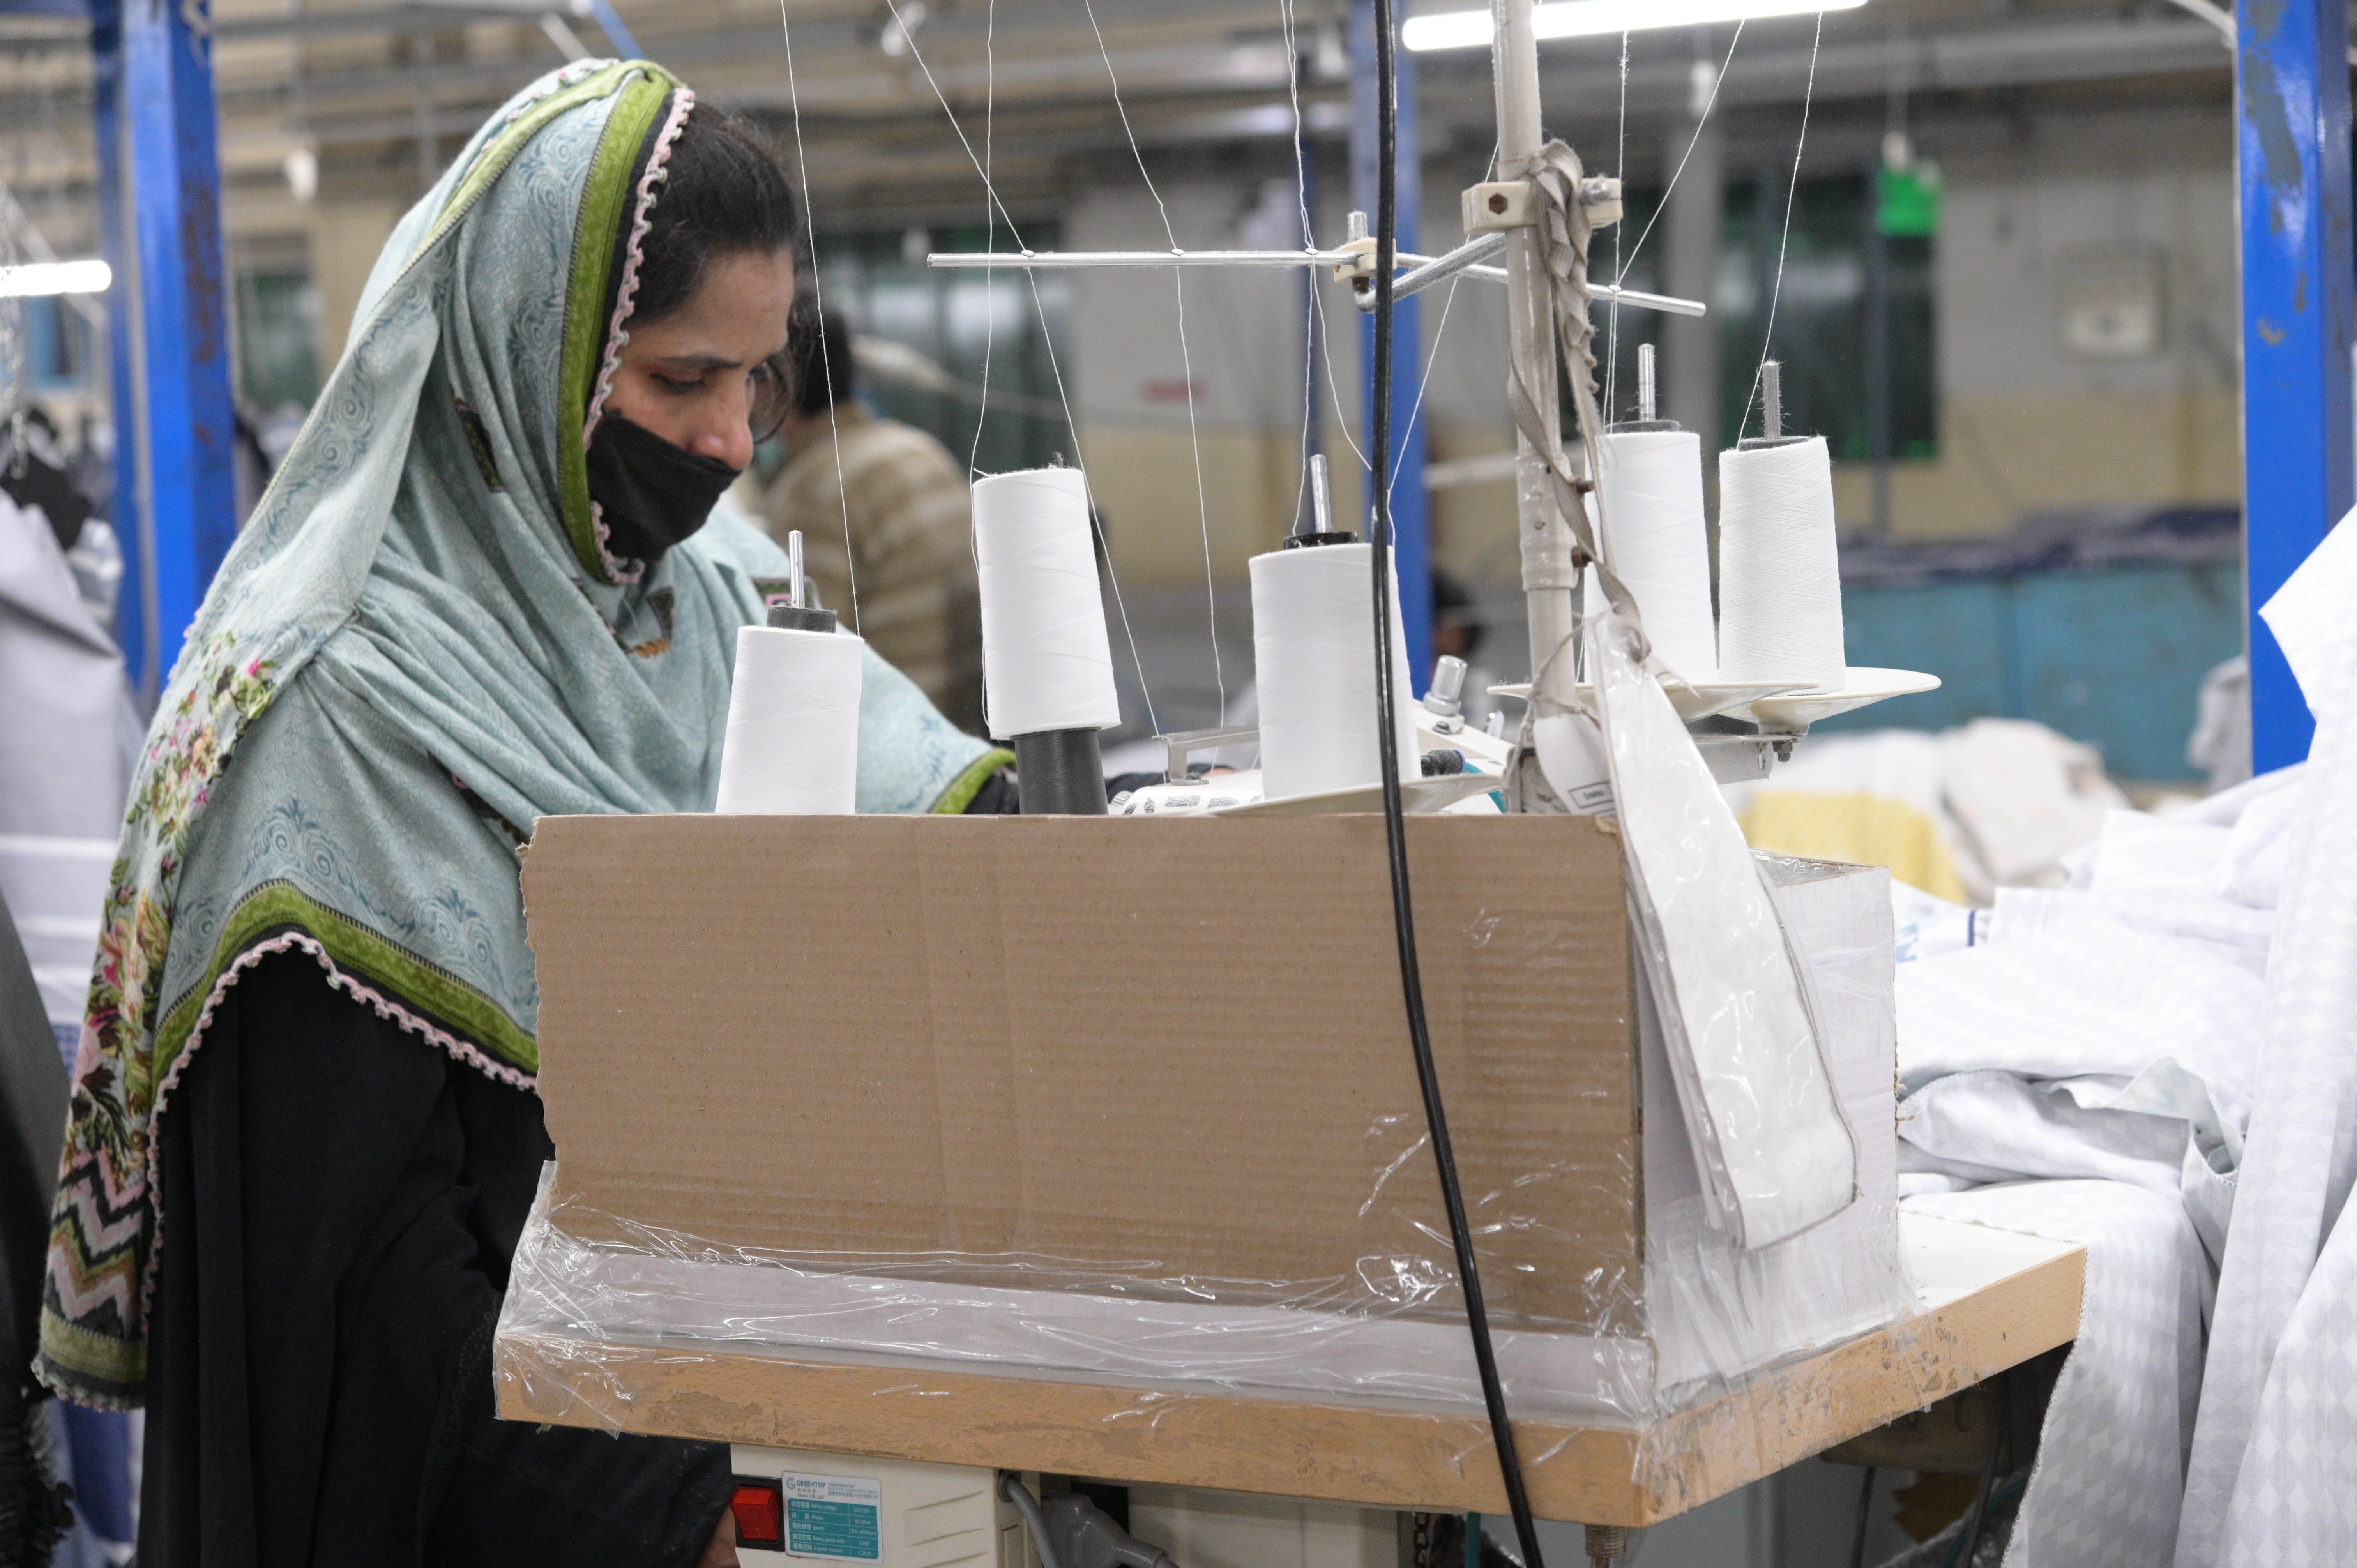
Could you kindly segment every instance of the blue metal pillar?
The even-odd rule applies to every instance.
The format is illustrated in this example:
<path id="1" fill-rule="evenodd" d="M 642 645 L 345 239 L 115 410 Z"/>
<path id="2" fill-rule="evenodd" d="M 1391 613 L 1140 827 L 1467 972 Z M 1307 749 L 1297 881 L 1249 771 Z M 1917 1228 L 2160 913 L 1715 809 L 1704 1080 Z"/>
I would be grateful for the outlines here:
<path id="1" fill-rule="evenodd" d="M 1428 498 L 1425 485 L 1426 432 L 1416 410 L 1425 359 L 1420 330 L 1420 296 L 1396 302 L 1394 318 L 1390 474 L 1395 556 L 1411 684 L 1419 697 L 1428 684 L 1433 661 Z M 1377 204 L 1379 124 L 1372 0 L 1353 0 L 1350 33 L 1351 82 L 1350 134 L 1352 206 L 1372 219 Z M 1418 248 L 1421 171 L 1416 126 L 1415 56 L 1405 49 L 1394 51 L 1397 108 L 1396 245 L 1405 252 Z M 1369 381 L 1365 403 L 1372 429 L 1372 319 L 1361 322 L 1361 365 Z"/>
<path id="2" fill-rule="evenodd" d="M 126 554 L 126 582 L 119 624 L 133 682 L 145 701 L 157 695 L 210 580 L 234 539 L 237 527 L 232 457 L 234 431 L 209 20 L 202 0 L 93 0 L 91 14 L 102 234 L 114 279 L 108 297 L 117 475 L 113 521 Z"/>
<path id="3" fill-rule="evenodd" d="M 2255 768 L 2262 772 L 2305 758 L 2314 726 L 2295 679 L 2272 635 L 2255 613 L 2352 505 L 2352 277 L 2348 0 L 2241 0 L 2237 7 L 2236 95 L 2243 325 L 2243 402 L 2248 617 Z"/>

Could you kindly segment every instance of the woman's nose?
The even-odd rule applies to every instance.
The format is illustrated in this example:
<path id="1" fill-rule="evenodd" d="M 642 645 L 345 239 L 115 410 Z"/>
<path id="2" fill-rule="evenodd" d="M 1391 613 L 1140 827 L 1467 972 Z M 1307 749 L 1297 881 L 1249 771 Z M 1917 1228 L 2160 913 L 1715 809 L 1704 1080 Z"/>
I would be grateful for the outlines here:
<path id="1" fill-rule="evenodd" d="M 711 416 L 702 424 L 689 443 L 691 451 L 740 470 L 749 466 L 754 452 L 750 426 L 749 390 L 742 389 L 714 399 Z"/>

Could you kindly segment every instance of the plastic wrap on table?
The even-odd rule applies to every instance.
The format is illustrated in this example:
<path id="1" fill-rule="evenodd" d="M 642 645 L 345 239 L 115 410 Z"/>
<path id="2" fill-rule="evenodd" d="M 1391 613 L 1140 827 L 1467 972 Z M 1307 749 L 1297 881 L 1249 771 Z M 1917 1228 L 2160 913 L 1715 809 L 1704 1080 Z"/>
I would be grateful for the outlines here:
<path id="1" fill-rule="evenodd" d="M 1380 822 L 1348 817 L 1272 824 L 1183 817 L 1164 824 L 1050 824 L 1065 859 L 960 857 L 992 829 L 836 820 L 725 824 L 773 859 L 825 854 L 834 877 L 867 877 L 859 908 L 753 926 L 736 907 L 766 886 L 740 846 L 703 823 L 586 823 L 580 832 L 634 846 L 576 875 L 545 822 L 525 868 L 544 991 L 542 1089 L 559 1150 L 517 1251 L 500 1326 L 499 1377 L 542 1380 L 515 1408 L 626 1426 L 647 1365 L 748 1357 L 844 1368 L 908 1369 L 909 1386 L 1028 1379 L 1042 1399 L 1158 1431 L 1177 1407 L 1247 1400 L 1363 1405 L 1428 1416 L 1451 1455 L 1482 1446 L 1481 1403 L 1383 929 Z M 1409 822 L 1427 995 L 1510 1408 L 1519 1420 L 1622 1430 L 1643 1462 L 1646 1432 L 1670 1415 L 1708 1423 L 1731 1390 L 1907 1312 L 1895 1201 L 1891 929 L 1886 873 L 1805 862 L 1763 863 L 1781 921 L 1810 977 L 1832 1086 L 1860 1140 L 1854 1203 L 1792 1238 L 1743 1249 L 1706 1202 L 1652 995 L 1634 981 L 1618 839 L 1610 819 L 1415 819 Z M 693 925 L 698 980 L 676 980 L 655 960 L 597 940 L 619 885 L 676 899 L 638 926 Z M 1135 925 L 1136 973 L 1093 977 L 1066 950 L 1110 910 Z M 770 966 L 804 978 L 804 989 L 737 1008 L 705 976 Z M 1230 959 L 1216 981 L 1185 979 L 1195 930 Z M 868 950 L 913 984 L 860 991 L 853 969 Z M 1284 905 L 1307 876 L 1333 876 L 1307 922 Z M 795 1429 L 779 1445 L 825 1446 L 824 1434 Z M 1096 986 L 1077 1011 L 1053 986 Z M 1257 920 L 1285 943 L 1265 959 Z M 928 1406 L 948 1422 L 963 1395 Z"/>
<path id="2" fill-rule="evenodd" d="M 1444 1235 L 1431 1234 L 1420 1251 L 1367 1251 L 1351 1275 L 1308 1280 L 1219 1279 L 1169 1273 L 1146 1255 L 1121 1265 L 1009 1253 L 799 1254 L 728 1243 L 641 1223 L 568 1199 L 552 1163 L 515 1260 L 501 1329 L 578 1342 L 895 1356 L 1015 1375 L 1101 1376 L 1156 1383 L 1428 1402 L 1478 1409 L 1480 1399 Z M 1878 1326 L 1902 1310 L 1890 1139 L 1866 1140 L 1861 1200 L 1815 1231 L 1778 1245 L 1747 1251 L 1711 1225 L 1680 1117 L 1656 1116 L 1642 1147 L 1643 1259 L 1549 1283 L 1560 1296 L 1554 1323 L 1498 1330 L 1498 1354 L 1517 1413 L 1633 1424 L 1796 1352 Z M 1889 940 L 1876 930 L 1863 943 L 1813 953 L 1829 1029 L 1857 1045 L 1836 1061 L 1836 1080 L 1853 1122 L 1890 1127 Z M 1396 1185 L 1432 1181 L 1421 1120 L 1406 1106 L 1369 1117 L 1368 1144 L 1378 1154 L 1361 1214 L 1372 1221 Z M 1490 1236 L 1520 1226 L 1511 1182 L 1468 1197 Z M 1663 1051 L 1644 1052 L 1642 1094 L 1662 1105 L 1675 1092 Z M 1784 875 L 1806 878 L 1808 863 L 1784 863 Z"/>

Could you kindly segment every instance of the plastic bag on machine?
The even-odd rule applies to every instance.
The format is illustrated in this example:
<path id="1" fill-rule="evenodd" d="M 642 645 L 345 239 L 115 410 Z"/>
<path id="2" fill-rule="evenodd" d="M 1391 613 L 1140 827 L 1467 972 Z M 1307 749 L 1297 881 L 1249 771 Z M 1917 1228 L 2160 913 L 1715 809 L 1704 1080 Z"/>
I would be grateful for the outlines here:
<path id="1" fill-rule="evenodd" d="M 1842 1211 L 1856 1196 L 1857 1151 L 1820 1047 L 1813 1004 L 1764 878 L 1724 797 L 1658 682 L 1632 655 L 1633 628 L 1616 612 L 1590 618 L 1587 633 L 1602 729 L 1631 871 L 1630 894 L 1646 980 L 1659 1007 L 1681 1108 L 1714 1222 L 1749 1250 L 1789 1238 Z"/>

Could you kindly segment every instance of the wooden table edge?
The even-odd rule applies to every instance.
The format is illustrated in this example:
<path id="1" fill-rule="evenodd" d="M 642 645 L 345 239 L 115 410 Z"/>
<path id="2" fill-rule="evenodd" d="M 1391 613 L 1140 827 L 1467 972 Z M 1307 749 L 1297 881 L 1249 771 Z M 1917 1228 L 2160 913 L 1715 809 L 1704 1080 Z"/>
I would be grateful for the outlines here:
<path id="1" fill-rule="evenodd" d="M 648 1347 L 502 1331 L 493 1351 L 499 1415 L 507 1419 L 776 1447 L 1314 1498 L 1384 1508 L 1504 1513 L 1506 1502 L 1482 1417 L 1465 1414 L 1232 1393 L 1198 1393 L 863 1362 L 797 1360 L 699 1346 Z M 1881 1329 L 1759 1374 L 1722 1394 L 1639 1429 L 1516 1421 L 1532 1506 L 1542 1518 L 1634 1527 L 1659 1522 L 2075 1338 L 2084 1285 L 2085 1251 L 2076 1247 Z"/>

